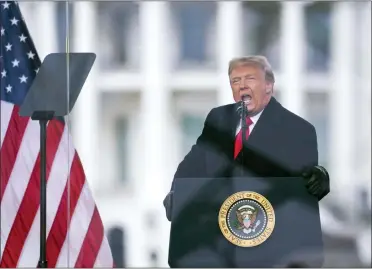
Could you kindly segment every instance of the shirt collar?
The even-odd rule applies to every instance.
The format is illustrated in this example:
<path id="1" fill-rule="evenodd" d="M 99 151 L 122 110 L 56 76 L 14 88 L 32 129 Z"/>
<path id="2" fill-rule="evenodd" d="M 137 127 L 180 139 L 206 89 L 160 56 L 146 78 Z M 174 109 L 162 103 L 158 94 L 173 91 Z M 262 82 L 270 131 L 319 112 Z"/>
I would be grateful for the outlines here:
<path id="1" fill-rule="evenodd" d="M 264 110 L 261 111 L 255 115 L 249 118 L 252 120 L 253 124 L 256 124 L 260 117 L 263 111 Z"/>

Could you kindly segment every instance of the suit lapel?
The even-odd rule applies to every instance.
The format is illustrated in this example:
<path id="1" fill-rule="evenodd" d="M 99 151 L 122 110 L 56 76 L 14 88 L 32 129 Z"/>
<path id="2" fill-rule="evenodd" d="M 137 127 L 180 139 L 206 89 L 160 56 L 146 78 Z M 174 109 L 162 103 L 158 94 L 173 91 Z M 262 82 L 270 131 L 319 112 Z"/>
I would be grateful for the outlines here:
<path id="1" fill-rule="evenodd" d="M 257 149 L 264 148 L 266 143 L 267 143 L 268 135 L 272 134 L 273 127 L 276 121 L 275 119 L 277 112 L 278 103 L 274 97 L 272 97 L 269 103 L 264 110 L 261 115 L 248 139 L 245 144 L 248 147 L 253 147 Z"/>
<path id="2" fill-rule="evenodd" d="M 224 145 L 224 151 L 229 156 L 227 157 L 232 158 L 233 156 L 234 149 L 234 145 L 236 133 L 236 129 L 238 125 L 240 119 L 238 114 L 236 110 L 237 110 L 238 104 L 234 104 L 227 106 L 227 107 L 220 122 L 221 122 L 221 126 L 220 127 L 224 134 L 220 144 Z"/>
<path id="3" fill-rule="evenodd" d="M 237 111 L 238 106 L 239 106 L 238 104 L 234 104 L 230 109 L 229 113 L 227 116 L 229 120 L 230 134 L 231 139 L 235 140 L 237 127 L 239 123 L 240 119 L 240 117 Z"/>

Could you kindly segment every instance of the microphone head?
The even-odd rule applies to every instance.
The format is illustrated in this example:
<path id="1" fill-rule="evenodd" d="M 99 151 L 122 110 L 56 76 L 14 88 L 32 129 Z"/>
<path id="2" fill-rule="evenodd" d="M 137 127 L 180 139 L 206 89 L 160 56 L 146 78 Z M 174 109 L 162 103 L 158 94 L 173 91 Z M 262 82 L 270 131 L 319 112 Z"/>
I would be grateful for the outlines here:
<path id="1" fill-rule="evenodd" d="M 246 117 L 248 113 L 248 109 L 247 107 L 250 103 L 252 98 L 251 97 L 249 94 L 246 94 L 241 96 L 241 100 L 239 108 L 240 110 L 240 115 L 243 116 L 243 110 L 245 115 Z"/>
<path id="2" fill-rule="evenodd" d="M 248 111 L 246 105 L 244 101 L 240 101 L 238 106 L 236 110 L 240 117 L 243 117 L 243 114 L 247 115 Z"/>

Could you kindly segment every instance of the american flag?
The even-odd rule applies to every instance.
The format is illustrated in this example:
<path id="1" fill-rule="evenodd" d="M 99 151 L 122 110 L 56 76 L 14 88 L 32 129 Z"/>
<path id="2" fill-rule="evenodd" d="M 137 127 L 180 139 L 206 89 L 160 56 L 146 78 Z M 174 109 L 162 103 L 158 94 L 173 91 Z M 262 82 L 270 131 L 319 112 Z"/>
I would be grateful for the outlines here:
<path id="1" fill-rule="evenodd" d="M 19 116 L 19 107 L 22 103 L 41 63 L 17 3 L 0 1 L 1 15 L 1 56 L 0 60 L 1 82 L 1 167 L 0 194 L 1 216 L 1 246 L 0 267 L 36 267 L 39 259 L 40 209 L 39 189 L 40 185 L 39 123 L 28 118 Z M 47 128 L 47 251 L 48 267 L 113 267 L 112 255 L 100 216 L 86 179 L 80 159 L 72 144 L 67 127 L 62 121 L 56 119 L 49 122 Z"/>

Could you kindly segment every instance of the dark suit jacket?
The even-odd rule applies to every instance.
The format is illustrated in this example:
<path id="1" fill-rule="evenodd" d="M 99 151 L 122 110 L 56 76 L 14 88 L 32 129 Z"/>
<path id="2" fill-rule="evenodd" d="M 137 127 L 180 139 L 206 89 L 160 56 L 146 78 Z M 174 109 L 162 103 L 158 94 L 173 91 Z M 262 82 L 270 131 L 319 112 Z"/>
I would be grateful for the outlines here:
<path id="1" fill-rule="evenodd" d="M 300 176 L 304 168 L 318 165 L 317 135 L 314 126 L 305 120 L 284 108 L 273 96 L 261 115 L 247 141 L 245 141 L 244 148 L 236 160 L 233 159 L 234 145 L 236 130 L 239 120 L 237 109 L 238 104 L 231 104 L 218 107 L 211 110 L 206 119 L 203 130 L 196 143 L 177 168 L 174 178 L 186 178 L 248 176 L 265 177 L 277 177 Z M 164 204 L 167 210 L 169 202 L 166 197 Z M 171 189 L 173 191 L 173 182 Z"/>

